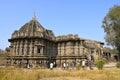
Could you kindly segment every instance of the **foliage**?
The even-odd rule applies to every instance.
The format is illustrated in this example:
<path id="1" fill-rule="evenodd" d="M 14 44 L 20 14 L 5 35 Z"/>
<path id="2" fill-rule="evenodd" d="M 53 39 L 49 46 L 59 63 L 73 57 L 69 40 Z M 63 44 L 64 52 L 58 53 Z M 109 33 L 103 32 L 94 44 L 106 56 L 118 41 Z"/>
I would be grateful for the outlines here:
<path id="1" fill-rule="evenodd" d="M 120 68 L 120 62 L 117 62 L 116 67 L 119 68 Z"/>
<path id="2" fill-rule="evenodd" d="M 108 14 L 106 15 L 103 21 L 102 27 L 104 28 L 104 31 L 106 34 L 105 38 L 107 43 L 109 44 L 107 45 L 113 45 L 111 46 L 118 48 L 116 49 L 120 50 L 120 6 L 116 6 L 118 5 L 115 6 L 109 10 Z"/>
<path id="3" fill-rule="evenodd" d="M 102 70 L 105 63 L 105 61 L 101 58 L 99 58 L 96 62 L 96 67 L 100 70 Z"/>
<path id="4" fill-rule="evenodd" d="M 111 53 L 116 54 L 120 53 L 119 52 L 116 48 L 112 48 L 114 49 L 111 49 Z"/>

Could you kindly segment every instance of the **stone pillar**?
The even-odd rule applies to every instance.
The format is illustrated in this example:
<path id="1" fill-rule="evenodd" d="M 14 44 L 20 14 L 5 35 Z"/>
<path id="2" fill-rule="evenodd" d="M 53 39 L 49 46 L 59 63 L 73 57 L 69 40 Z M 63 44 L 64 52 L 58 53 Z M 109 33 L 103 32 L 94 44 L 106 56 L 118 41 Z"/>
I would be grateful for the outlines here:
<path id="1" fill-rule="evenodd" d="M 56 47 L 54 42 L 53 45 L 53 55 L 56 56 Z"/>
<path id="2" fill-rule="evenodd" d="M 84 55 L 84 48 L 85 47 L 81 46 L 80 51 L 81 55 Z"/>
<path id="3" fill-rule="evenodd" d="M 71 55 L 71 51 L 70 42 L 67 42 L 66 45 L 66 55 L 70 55 L 69 56 Z"/>
<path id="4" fill-rule="evenodd" d="M 15 42 L 13 42 L 13 46 L 12 55 L 15 55 Z"/>
<path id="5" fill-rule="evenodd" d="M 37 46 L 35 44 L 37 44 L 37 41 L 34 42 L 34 55 L 37 56 Z"/>
<path id="6" fill-rule="evenodd" d="M 32 41 L 31 39 L 30 44 L 29 49 L 30 47 L 29 51 L 30 55 L 29 53 L 30 57 L 32 54 Z"/>
<path id="7" fill-rule="evenodd" d="M 15 55 L 19 54 L 18 53 L 18 40 L 16 43 L 16 54 Z"/>
<path id="8" fill-rule="evenodd" d="M 57 46 L 58 52 L 58 56 L 60 56 L 60 44 L 59 42 Z"/>
<path id="9" fill-rule="evenodd" d="M 11 55 L 15 56 L 14 55 L 14 43 L 15 45 L 14 41 L 12 44 Z"/>
<path id="10" fill-rule="evenodd" d="M 34 48 L 33 45 L 34 47 L 33 41 L 32 39 L 31 44 L 31 54 L 33 57 L 34 53 Z"/>
<path id="11" fill-rule="evenodd" d="M 44 49 L 43 53 L 46 55 L 47 55 L 47 44 L 44 40 L 44 46 L 45 44 Z"/>
<path id="12" fill-rule="evenodd" d="M 49 41 L 49 55 L 52 56 L 52 45 Z"/>
<path id="13" fill-rule="evenodd" d="M 75 56 L 75 43 L 73 42 L 72 41 L 70 45 L 71 49 L 71 52 L 70 52 L 72 56 Z"/>
<path id="14" fill-rule="evenodd" d="M 22 43 L 21 46 L 22 44 L 21 49 L 22 47 L 21 51 L 21 55 L 24 55 L 24 41 L 22 39 Z"/>
<path id="15" fill-rule="evenodd" d="M 66 45 L 66 41 L 64 44 L 64 52 L 66 56 L 66 47 L 67 49 Z"/>
<path id="16" fill-rule="evenodd" d="M 18 53 L 18 49 L 17 40 L 15 43 L 15 47 L 16 51 L 15 49 L 15 54 L 13 55 L 17 55 Z"/>
<path id="17" fill-rule="evenodd" d="M 42 39 L 41 42 L 42 46 L 39 47 L 41 47 L 40 51 L 41 55 L 45 55 L 43 53 L 43 47 L 44 41 Z"/>
<path id="18" fill-rule="evenodd" d="M 75 42 L 74 50 L 75 56 L 78 56 L 78 49 L 79 45 L 78 47 L 78 41 Z"/>
<path id="19" fill-rule="evenodd" d="M 103 48 L 99 49 L 102 51 L 100 51 L 103 56 Z"/>
<path id="20" fill-rule="evenodd" d="M 27 51 L 27 41 L 25 39 L 24 44 L 24 55 L 26 55 Z"/>
<path id="21" fill-rule="evenodd" d="M 25 42 L 23 40 L 22 42 L 22 55 L 24 55 L 24 46 Z"/>
<path id="22" fill-rule="evenodd" d="M 41 45 L 40 51 L 40 55 L 43 55 L 43 47 Z"/>
<path id="23" fill-rule="evenodd" d="M 78 56 L 80 56 L 80 45 L 79 41 L 77 45 L 78 51 Z"/>
<path id="24" fill-rule="evenodd" d="M 66 56 L 65 49 L 65 43 L 62 43 L 62 50 L 64 55 Z"/>
<path id="25" fill-rule="evenodd" d="M 27 40 L 27 55 L 31 54 L 30 53 L 30 42 L 31 41 Z"/>
<path id="26" fill-rule="evenodd" d="M 50 44 L 51 43 L 47 42 L 47 54 L 49 57 L 50 53 Z"/>
<path id="27" fill-rule="evenodd" d="M 15 47 L 14 44 L 16 43 L 12 42 L 10 50 L 11 52 L 11 54 L 9 55 L 14 56 L 15 55 L 14 51 Z"/>
<path id="28" fill-rule="evenodd" d="M 34 45 L 34 56 L 38 55 L 37 54 L 37 46 Z"/>
<path id="29" fill-rule="evenodd" d="M 65 55 L 63 51 L 63 43 L 61 43 L 61 48 L 60 46 L 61 50 L 61 55 L 65 56 Z"/>
<path id="30" fill-rule="evenodd" d="M 53 56 L 54 55 L 53 51 L 53 47 L 54 47 L 53 43 L 51 43 L 51 55 Z"/>
<path id="31" fill-rule="evenodd" d="M 59 43 L 59 52 L 60 56 L 63 56 L 62 51 L 62 45 L 63 44 Z"/>
<path id="32" fill-rule="evenodd" d="M 19 51 L 19 55 L 23 54 L 22 53 L 22 41 L 20 41 L 20 42 L 19 46 L 20 44 Z"/>
<path id="33" fill-rule="evenodd" d="M 20 49 L 20 41 L 17 42 L 18 48 L 17 52 L 18 54 L 16 55 L 19 55 L 20 51 L 19 53 Z"/>

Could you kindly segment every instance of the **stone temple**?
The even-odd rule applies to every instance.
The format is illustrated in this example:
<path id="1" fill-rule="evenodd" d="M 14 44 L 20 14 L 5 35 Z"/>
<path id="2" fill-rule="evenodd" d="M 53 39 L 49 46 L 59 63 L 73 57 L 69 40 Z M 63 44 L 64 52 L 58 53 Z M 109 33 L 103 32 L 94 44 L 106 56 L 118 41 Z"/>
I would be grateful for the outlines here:
<path id="1" fill-rule="evenodd" d="M 89 59 L 93 60 L 98 58 L 99 57 L 103 54 L 103 47 L 104 43 L 99 41 L 92 40 L 81 38 L 79 38 L 77 34 L 71 34 L 60 36 L 55 36 L 52 30 L 45 29 L 37 20 L 36 17 L 33 17 L 32 20 L 31 20 L 24 25 L 18 30 L 15 30 L 12 35 L 10 39 L 8 41 L 10 42 L 9 51 L 10 49 L 9 54 L 7 57 L 7 64 L 9 65 L 22 67 L 26 67 L 27 64 L 29 64 L 33 67 L 48 67 L 48 64 L 51 62 L 55 62 L 57 66 L 60 66 L 62 63 L 63 62 L 81 61 L 83 59 Z"/>

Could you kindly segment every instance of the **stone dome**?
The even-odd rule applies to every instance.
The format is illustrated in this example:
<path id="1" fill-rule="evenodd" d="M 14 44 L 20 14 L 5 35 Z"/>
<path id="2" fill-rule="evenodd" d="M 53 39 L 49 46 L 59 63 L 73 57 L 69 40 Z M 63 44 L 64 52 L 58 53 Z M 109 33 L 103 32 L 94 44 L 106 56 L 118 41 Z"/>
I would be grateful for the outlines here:
<path id="1" fill-rule="evenodd" d="M 24 25 L 18 30 L 14 31 L 14 33 L 12 35 L 12 39 L 17 38 L 26 38 L 27 37 L 28 38 L 32 38 L 37 37 L 41 38 L 54 39 L 55 37 L 52 31 L 50 30 L 45 29 L 36 19 L 35 16 L 34 18 Z"/>
<path id="2" fill-rule="evenodd" d="M 31 32 L 35 32 L 39 31 L 40 32 L 44 32 L 45 30 L 41 24 L 35 19 L 33 19 L 27 23 L 20 28 L 19 32 L 29 32 L 27 31 Z"/>

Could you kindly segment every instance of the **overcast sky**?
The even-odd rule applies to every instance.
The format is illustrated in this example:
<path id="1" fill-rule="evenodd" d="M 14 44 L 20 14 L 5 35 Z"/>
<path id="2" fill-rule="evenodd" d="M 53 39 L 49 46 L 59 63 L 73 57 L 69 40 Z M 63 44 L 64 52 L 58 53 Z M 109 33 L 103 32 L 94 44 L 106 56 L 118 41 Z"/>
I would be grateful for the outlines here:
<path id="1" fill-rule="evenodd" d="M 34 11 L 35 12 L 37 19 L 40 23 L 42 25 L 47 29 L 53 30 L 53 31 L 56 36 L 60 35 L 73 34 L 78 34 L 80 38 L 83 38 L 105 42 L 104 37 L 105 35 L 103 29 L 102 27 L 101 29 L 102 21 L 107 13 L 108 13 L 109 9 L 115 5 L 119 5 L 120 4 L 120 0 L 0 0 L 0 49 L 4 49 L 10 45 L 8 41 L 9 38 L 11 38 L 11 34 L 15 31 L 13 30 L 19 30 L 19 28 L 25 24 L 25 23 L 30 21 L 34 15 Z"/>

